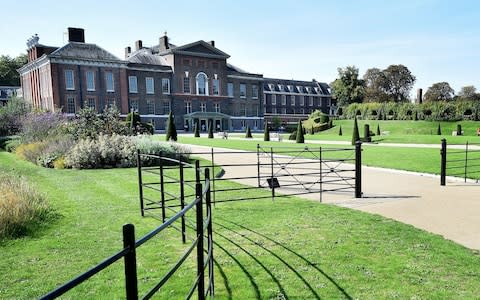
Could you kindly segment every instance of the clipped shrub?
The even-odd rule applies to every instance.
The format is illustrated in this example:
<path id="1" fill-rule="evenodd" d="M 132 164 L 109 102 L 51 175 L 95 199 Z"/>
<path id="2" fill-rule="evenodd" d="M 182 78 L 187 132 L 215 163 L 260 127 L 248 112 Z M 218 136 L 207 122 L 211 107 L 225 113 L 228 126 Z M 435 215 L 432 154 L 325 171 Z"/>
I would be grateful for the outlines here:
<path id="1" fill-rule="evenodd" d="M 213 139 L 214 137 L 213 130 L 213 126 L 212 122 L 209 122 L 208 127 L 208 137 L 209 139 Z"/>
<path id="2" fill-rule="evenodd" d="M 310 132 L 311 135 L 314 135 L 315 131 L 314 132 L 314 128 L 312 125 Z"/>
<path id="3" fill-rule="evenodd" d="M 462 129 L 461 124 L 457 124 L 457 130 L 456 128 L 457 135 L 460 135 L 458 136 L 462 135 Z"/>
<path id="4" fill-rule="evenodd" d="M 357 120 L 358 119 L 354 118 L 354 124 L 352 136 L 352 142 L 351 140 L 352 145 L 355 145 L 357 141 L 361 140 L 360 139 L 358 127 Z"/>
<path id="5" fill-rule="evenodd" d="M 379 124 L 377 124 L 376 135 L 379 136 L 381 135 L 381 133 L 380 129 Z"/>
<path id="6" fill-rule="evenodd" d="M 251 130 L 249 126 L 247 126 L 245 138 L 252 138 L 252 135 Z"/>
<path id="7" fill-rule="evenodd" d="M 200 137 L 200 132 L 199 128 L 198 124 L 199 126 L 198 122 L 195 122 L 194 127 L 194 137 Z"/>
<path id="8" fill-rule="evenodd" d="M 338 135 L 341 136 L 343 135 L 342 128 L 340 124 Z"/>
<path id="9" fill-rule="evenodd" d="M 302 123 L 303 122 L 299 121 L 297 126 L 296 137 L 296 143 L 303 143 L 305 142 L 304 137 L 304 128 L 302 127 Z"/>
<path id="10" fill-rule="evenodd" d="M 39 225 L 48 220 L 51 215 L 51 210 L 45 199 L 44 195 L 36 191 L 25 179 L 3 173 L 0 173 L 0 239 L 7 238 L 14 238 L 29 234 L 37 229 Z"/>
<path id="11" fill-rule="evenodd" d="M 266 121 L 265 123 L 264 134 L 264 141 L 270 141 L 270 130 L 268 125 Z"/>
<path id="12" fill-rule="evenodd" d="M 138 114 L 132 116 L 132 113 L 127 114 L 126 121 L 124 122 L 120 120 L 120 112 L 115 108 L 105 108 L 102 113 L 98 114 L 93 108 L 85 108 L 80 110 L 77 116 L 66 126 L 65 131 L 70 134 L 76 140 L 90 138 L 95 139 L 99 134 L 110 135 L 116 134 L 123 135 L 140 132 L 148 132 L 151 130 L 146 127 L 142 127 Z"/>
<path id="13" fill-rule="evenodd" d="M 184 161 L 188 161 L 190 156 L 191 150 L 184 146 L 180 145 L 176 143 L 155 141 L 147 136 L 139 136 L 132 139 L 135 145 L 135 146 L 142 154 L 159 155 L 161 154 L 162 156 Z M 147 157 L 141 156 L 143 166 L 152 165 L 158 164 L 158 159 Z M 162 162 L 165 164 L 172 164 L 172 162 L 165 160 Z"/>
<path id="14" fill-rule="evenodd" d="M 176 128 L 174 122 L 174 118 L 172 114 L 172 112 L 170 112 L 168 118 L 167 125 L 166 140 L 168 141 L 172 140 L 173 141 L 177 141 L 177 133 Z"/>
<path id="15" fill-rule="evenodd" d="M 291 132 L 288 139 L 291 140 L 296 140 L 297 134 L 297 133 L 298 132 L 295 131 Z"/>
<path id="16" fill-rule="evenodd" d="M 441 135 L 442 134 L 441 130 L 441 126 L 439 122 L 437 130 L 437 135 Z"/>

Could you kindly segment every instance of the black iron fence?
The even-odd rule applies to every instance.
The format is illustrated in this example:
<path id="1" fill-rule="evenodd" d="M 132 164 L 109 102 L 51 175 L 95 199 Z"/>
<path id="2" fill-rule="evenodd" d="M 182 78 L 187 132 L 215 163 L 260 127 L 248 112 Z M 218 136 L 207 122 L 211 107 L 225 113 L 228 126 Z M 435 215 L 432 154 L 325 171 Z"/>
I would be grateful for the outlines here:
<path id="1" fill-rule="evenodd" d="M 162 288 L 196 249 L 197 277 L 184 297 L 189 300 L 195 293 L 198 299 L 204 299 L 209 296 L 213 299 L 214 291 L 212 218 L 211 201 L 211 185 L 209 169 L 205 169 L 203 186 L 200 177 L 201 173 L 200 166 L 198 161 L 193 165 L 181 161 L 177 161 L 169 158 L 170 162 L 174 162 L 181 166 L 179 170 L 183 170 L 183 166 L 190 168 L 195 168 L 195 179 L 190 183 L 195 192 L 191 195 L 182 197 L 180 208 L 174 215 L 168 218 L 164 217 L 162 225 L 135 241 L 135 229 L 133 224 L 127 224 L 123 226 L 123 248 L 97 265 L 80 275 L 42 297 L 41 299 L 53 299 L 62 295 L 123 258 L 124 262 L 126 295 L 126 299 L 139 299 L 138 289 L 136 249 L 166 229 L 172 227 L 176 221 L 181 220 L 183 228 L 185 228 L 185 216 L 187 212 L 195 210 L 196 217 L 194 222 L 195 236 L 184 253 L 153 287 L 151 287 L 145 295 L 141 296 L 142 299 L 149 299 Z M 142 168 L 140 154 L 138 154 L 138 162 L 140 189 L 140 194 L 143 195 L 142 188 L 151 187 L 148 183 L 142 184 Z M 141 196 L 142 216 L 144 212 L 144 206 L 153 202 Z M 163 194 L 161 201 L 163 209 L 167 200 Z M 159 178 L 164 183 L 165 174 Z M 186 242 L 185 234 L 181 241 Z M 207 275 L 207 287 L 204 283 Z M 204 273 L 208 267 L 208 274 Z M 191 202 L 185 201 L 192 198 Z M 159 157 L 150 157 L 156 159 Z M 146 171 L 150 171 L 147 167 Z"/>
<path id="2" fill-rule="evenodd" d="M 462 145 L 454 149 L 447 149 L 447 143 L 446 139 L 442 139 L 441 144 L 441 160 L 440 183 L 442 186 L 446 185 L 446 177 L 449 176 L 463 178 L 465 183 L 468 178 L 477 178 L 477 182 L 480 174 L 480 143 L 466 142 L 465 146 Z"/>

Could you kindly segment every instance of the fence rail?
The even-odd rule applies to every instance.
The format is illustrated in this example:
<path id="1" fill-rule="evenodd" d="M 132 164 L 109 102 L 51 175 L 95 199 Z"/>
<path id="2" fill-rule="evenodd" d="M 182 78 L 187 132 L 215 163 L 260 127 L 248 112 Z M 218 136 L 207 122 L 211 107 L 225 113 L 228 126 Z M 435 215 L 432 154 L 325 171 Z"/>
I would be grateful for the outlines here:
<path id="1" fill-rule="evenodd" d="M 479 150 L 480 143 L 465 142 L 464 149 L 447 150 L 447 143 L 446 139 L 441 139 L 441 152 L 440 150 L 441 157 L 440 182 L 442 186 L 446 186 L 446 177 L 449 176 L 463 178 L 465 183 L 468 178 L 478 177 L 474 175 L 480 174 L 480 148 Z"/>
<path id="2" fill-rule="evenodd" d="M 123 225 L 123 248 L 97 265 L 40 298 L 41 299 L 54 299 L 69 291 L 123 258 L 124 262 L 126 299 L 138 299 L 138 283 L 136 263 L 136 249 L 166 229 L 173 226 L 176 221 L 181 220 L 182 226 L 182 241 L 186 244 L 185 231 L 185 216 L 188 211 L 195 210 L 196 218 L 195 226 L 196 232 L 195 237 L 185 252 L 163 276 L 145 295 L 141 296 L 142 299 L 149 299 L 162 288 L 194 251 L 196 248 L 197 275 L 195 281 L 186 295 L 186 299 L 190 299 L 197 291 L 197 299 L 204 299 L 209 296 L 213 298 L 214 292 L 213 253 L 212 220 L 211 197 L 211 182 L 209 169 L 204 170 L 204 184 L 201 183 L 199 161 L 194 164 L 196 177 L 195 192 L 193 200 L 187 204 L 183 202 L 179 205 L 181 209 L 168 219 L 163 218 L 164 222 L 161 225 L 139 239 L 135 241 L 135 227 L 131 224 Z M 138 151 L 137 157 L 138 161 L 139 181 L 141 183 L 142 170 L 141 155 Z M 178 163 L 182 166 L 193 167 L 190 164 L 168 158 L 169 161 Z M 208 285 L 205 289 L 205 271 L 208 267 Z M 144 214 L 144 197 L 141 197 L 142 217 Z M 146 185 L 139 184 L 140 194 Z M 205 234 L 207 238 L 206 249 L 204 244 Z M 185 195 L 181 195 L 181 199 L 185 200 Z M 206 212 L 204 216 L 204 205 Z M 163 208 L 166 208 L 163 201 Z"/>

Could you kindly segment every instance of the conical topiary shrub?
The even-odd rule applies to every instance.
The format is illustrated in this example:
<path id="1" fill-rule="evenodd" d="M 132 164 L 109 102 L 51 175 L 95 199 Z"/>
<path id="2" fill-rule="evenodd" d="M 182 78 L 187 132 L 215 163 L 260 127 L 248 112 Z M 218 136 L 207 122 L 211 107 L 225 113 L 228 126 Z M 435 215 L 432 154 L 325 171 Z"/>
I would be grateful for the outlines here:
<path id="1" fill-rule="evenodd" d="M 461 124 L 457 124 L 457 135 L 460 136 L 462 135 L 462 129 Z"/>
<path id="2" fill-rule="evenodd" d="M 245 138 L 252 138 L 251 130 L 249 126 L 247 126 Z"/>
<path id="3" fill-rule="evenodd" d="M 358 127 L 357 120 L 355 116 L 354 120 L 354 124 L 352 136 L 352 145 L 355 145 L 357 141 L 361 140 L 360 139 Z"/>
<path id="4" fill-rule="evenodd" d="M 441 131 L 441 126 L 439 122 L 437 130 L 437 135 L 441 135 L 442 134 Z"/>
<path id="5" fill-rule="evenodd" d="M 172 113 L 171 111 L 168 118 L 167 125 L 166 140 L 168 141 L 172 140 L 173 141 L 177 141 L 177 133 L 176 128 L 174 123 L 174 119 Z"/>
<path id="6" fill-rule="evenodd" d="M 341 136 L 343 135 L 342 128 L 340 124 L 338 135 Z"/>
<path id="7" fill-rule="evenodd" d="M 296 143 L 304 143 L 304 130 L 302 126 L 302 122 L 300 121 L 298 122 L 296 138 Z"/>
<path id="8" fill-rule="evenodd" d="M 270 141 L 270 133 L 269 128 L 267 122 L 265 122 L 264 135 L 264 141 Z"/>
<path id="9" fill-rule="evenodd" d="M 414 113 L 414 121 L 418 121 L 418 113 L 416 110 Z"/>
<path id="10" fill-rule="evenodd" d="M 212 122 L 208 122 L 208 137 L 209 139 L 213 139 L 214 137 L 213 130 L 213 126 Z"/>
<path id="11" fill-rule="evenodd" d="M 195 122 L 194 127 L 194 137 L 200 137 L 200 132 L 199 128 L 198 124 L 199 126 L 198 122 Z"/>
<path id="12" fill-rule="evenodd" d="M 381 133 L 380 129 L 379 124 L 377 124 L 376 135 L 379 136 L 381 135 Z"/>
<path id="13" fill-rule="evenodd" d="M 312 135 L 314 135 L 314 128 L 312 125 L 310 133 Z"/>

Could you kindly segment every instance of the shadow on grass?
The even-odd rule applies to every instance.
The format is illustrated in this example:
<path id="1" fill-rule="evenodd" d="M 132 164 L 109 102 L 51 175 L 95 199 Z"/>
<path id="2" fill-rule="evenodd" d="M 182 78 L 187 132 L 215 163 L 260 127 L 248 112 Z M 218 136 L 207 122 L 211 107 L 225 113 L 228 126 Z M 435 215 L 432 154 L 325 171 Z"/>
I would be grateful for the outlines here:
<path id="1" fill-rule="evenodd" d="M 312 267 L 320 273 L 334 285 L 342 294 L 345 298 L 349 299 L 353 299 L 347 292 L 344 288 L 339 285 L 335 280 L 324 271 L 320 268 L 314 263 L 310 261 L 306 258 L 300 254 L 294 251 L 285 245 L 275 240 L 274 239 L 240 224 L 230 221 L 221 219 L 221 221 L 237 226 L 254 234 L 264 238 L 268 240 L 281 247 L 302 260 Z M 260 247 L 279 260 L 285 265 L 305 284 L 312 294 L 313 298 L 320 299 L 319 295 L 300 273 L 294 269 L 291 265 L 278 255 L 257 242 L 251 239 L 243 234 L 239 233 L 234 230 L 216 222 L 215 224 L 240 236 Z M 274 279 L 280 289 L 284 294 L 287 299 L 289 299 L 278 281 Z M 266 267 L 259 262 L 258 259 L 251 257 L 263 267 L 262 268 L 266 269 Z M 266 271 L 274 278 L 272 272 L 267 270 Z M 217 235 L 224 236 L 216 232 Z M 236 243 L 237 247 L 241 248 Z"/>

